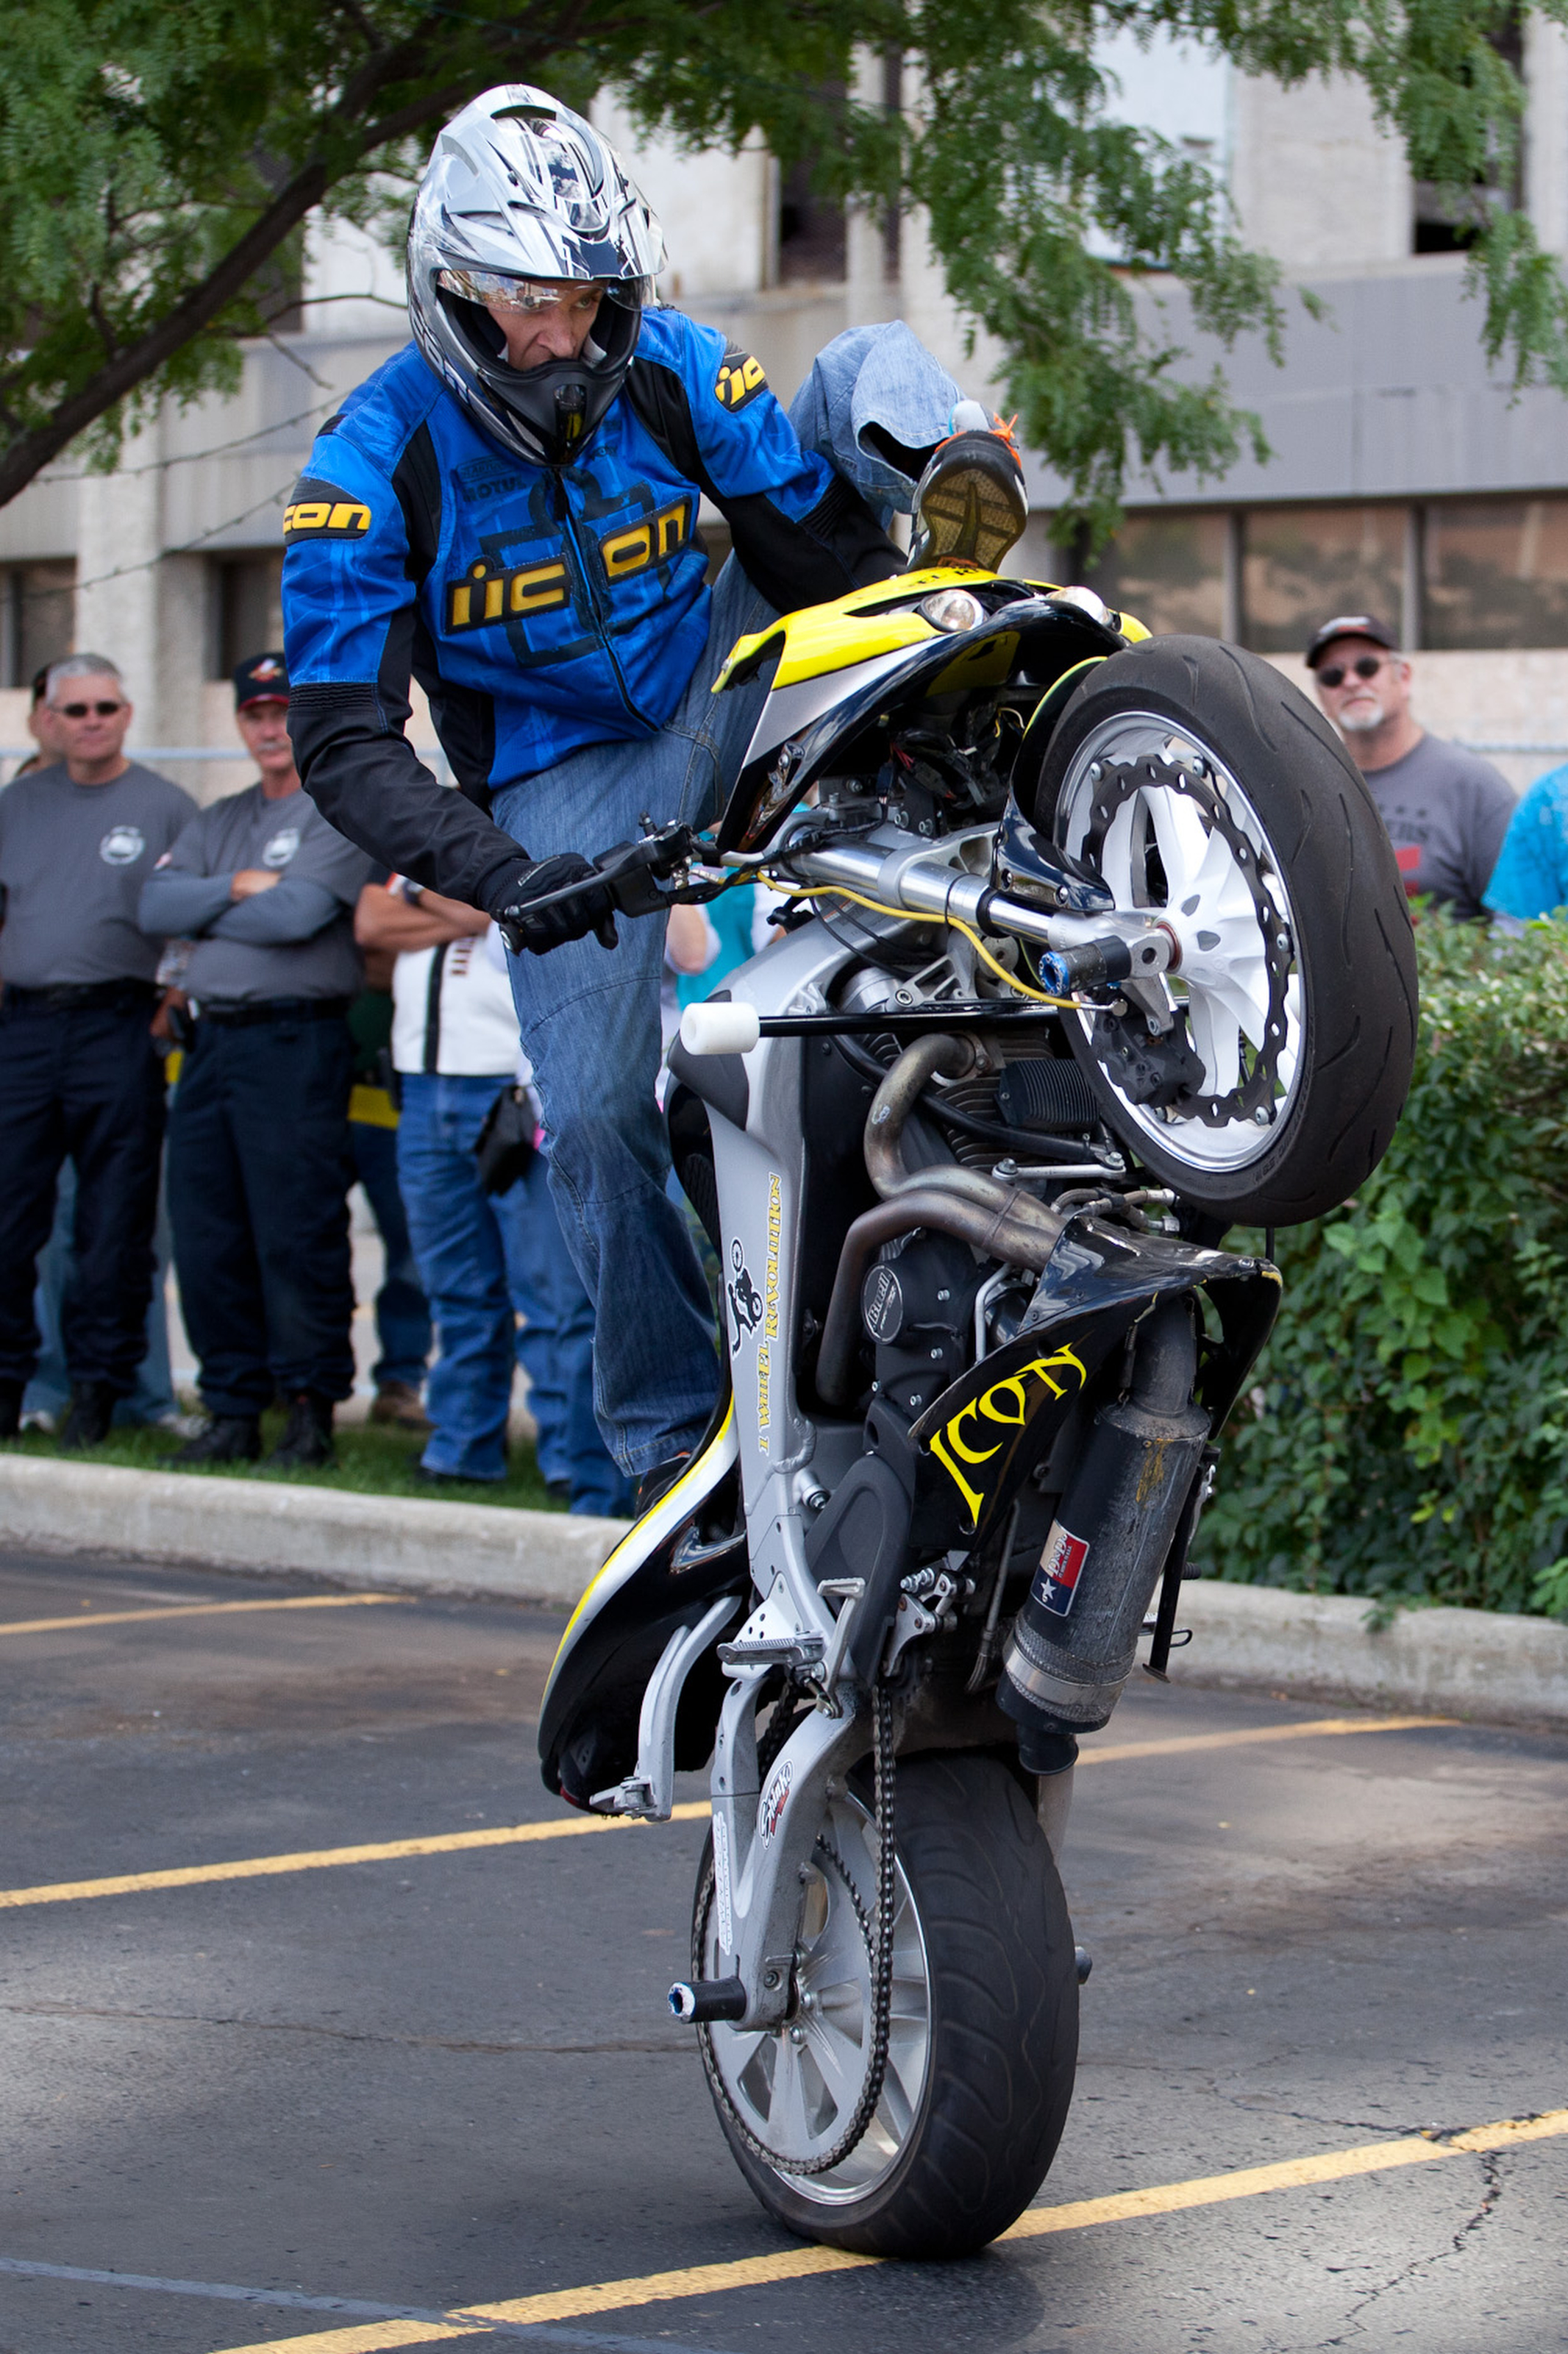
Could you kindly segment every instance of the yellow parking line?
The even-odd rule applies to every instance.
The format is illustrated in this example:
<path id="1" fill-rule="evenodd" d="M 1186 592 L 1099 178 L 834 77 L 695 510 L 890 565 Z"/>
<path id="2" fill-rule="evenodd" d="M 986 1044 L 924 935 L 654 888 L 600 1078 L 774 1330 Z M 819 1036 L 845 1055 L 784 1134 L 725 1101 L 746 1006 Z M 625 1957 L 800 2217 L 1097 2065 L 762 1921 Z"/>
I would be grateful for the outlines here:
<path id="1" fill-rule="evenodd" d="M 62 1630 L 125 1624 L 138 1621 L 265 1611 L 323 1609 L 408 1602 L 410 1596 L 379 1592 L 370 1592 L 156 1606 L 113 1612 L 90 1612 L 23 1621 L 0 1623 L 0 1638 Z"/>
<path id="2" fill-rule="evenodd" d="M 821 2246 L 804 2246 L 761 2256 L 609 2282 L 453 2310 L 444 2325 L 389 2321 L 224 2349 L 224 2354 L 374 2354 L 376 2349 L 480 2333 L 487 2323 L 543 2324 L 870 2266 L 884 2261 Z M 1003 2243 L 1206 2206 L 1474 2153 L 1505 2150 L 1524 2143 L 1568 2136 L 1568 2108 L 1531 2117 L 1508 2119 L 1467 2130 L 1444 2140 L 1409 2137 L 1087 2200 L 1029 2211 L 1001 2237 Z"/>
<path id="3" fill-rule="evenodd" d="M 567 1838 L 638 1826 L 629 1819 L 578 1815 L 567 1819 L 398 1840 L 245 1859 L 0 1891 L 0 1909 L 28 1907 L 379 1861 L 408 1859 Z M 1452 1723 L 1439 1717 L 1396 1717 L 1383 1719 L 1333 1719 L 1110 1746 L 1085 1752 L 1080 1763 L 1111 1762 L 1297 1738 L 1396 1732 Z M 710 1810 L 707 1801 L 690 1801 L 673 1808 L 673 1820 L 705 1819 Z"/>
<path id="4" fill-rule="evenodd" d="M 637 1819 L 590 1816 L 311 1851 L 304 1851 L 0 1891 L 0 1908 L 18 1908 L 207 1883 L 272 1876 L 354 1864 L 413 1858 L 547 1840 L 589 1833 L 642 1827 Z M 685 1802 L 673 1808 L 674 1820 L 705 1819 L 710 1811 L 707 1802 Z"/>
<path id="5" fill-rule="evenodd" d="M 1455 1720 L 1437 1716 L 1399 1716 L 1382 1718 L 1329 1718 L 1269 1727 L 1250 1728 L 1083 1749 L 1078 1763 L 1086 1766 L 1099 1762 L 1116 1762 L 1302 1738 L 1386 1733 L 1454 1724 Z"/>

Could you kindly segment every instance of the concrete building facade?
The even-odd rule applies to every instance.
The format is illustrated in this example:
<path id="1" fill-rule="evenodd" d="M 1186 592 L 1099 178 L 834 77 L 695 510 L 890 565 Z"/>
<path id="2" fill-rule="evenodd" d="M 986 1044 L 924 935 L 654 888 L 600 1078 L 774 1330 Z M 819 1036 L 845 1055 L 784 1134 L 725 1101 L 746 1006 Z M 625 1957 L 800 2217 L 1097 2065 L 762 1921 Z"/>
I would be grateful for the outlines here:
<path id="1" fill-rule="evenodd" d="M 1568 748 L 1568 407 L 1554 391 L 1511 393 L 1485 363 L 1464 257 L 1356 86 L 1323 80 L 1289 92 L 1194 50 L 1122 41 L 1107 50 L 1127 117 L 1154 123 L 1224 175 L 1245 236 L 1277 257 L 1289 283 L 1286 366 L 1277 370 L 1255 340 L 1225 360 L 1234 395 L 1260 414 L 1274 456 L 1212 482 L 1133 477 L 1125 527 L 1093 574 L 1098 587 L 1155 626 L 1225 634 L 1295 669 L 1308 632 L 1326 613 L 1368 605 L 1385 613 L 1418 655 L 1422 715 L 1439 731 L 1492 747 Z M 298 331 L 248 348 L 238 392 L 162 414 L 105 476 L 58 463 L 0 514 L 0 742 L 14 767 L 32 670 L 73 644 L 110 653 L 124 670 L 138 711 L 132 741 L 207 799 L 246 773 L 224 758 L 171 758 L 235 744 L 224 677 L 236 660 L 278 640 L 281 507 L 322 419 L 407 336 L 397 263 L 367 235 L 337 229 L 311 237 Z M 902 315 L 969 388 L 981 389 L 999 356 L 980 338 L 973 354 L 917 219 L 833 218 L 755 143 L 736 155 L 689 155 L 636 138 L 611 105 L 603 127 L 627 147 L 668 235 L 666 297 L 756 351 L 787 398 L 823 344 L 846 324 Z M 1568 35 L 1531 16 L 1522 41 L 1529 107 L 1520 195 L 1547 245 L 1568 256 Z M 1062 487 L 1039 464 L 1031 469 L 1034 516 L 1014 568 L 1061 578 L 1050 521 Z M 1499 760 L 1517 784 L 1549 764 L 1549 749 L 1523 748 Z M 1295 298 L 1299 286 L 1321 298 L 1317 320 Z M 414 739 L 435 743 L 421 708 Z"/>

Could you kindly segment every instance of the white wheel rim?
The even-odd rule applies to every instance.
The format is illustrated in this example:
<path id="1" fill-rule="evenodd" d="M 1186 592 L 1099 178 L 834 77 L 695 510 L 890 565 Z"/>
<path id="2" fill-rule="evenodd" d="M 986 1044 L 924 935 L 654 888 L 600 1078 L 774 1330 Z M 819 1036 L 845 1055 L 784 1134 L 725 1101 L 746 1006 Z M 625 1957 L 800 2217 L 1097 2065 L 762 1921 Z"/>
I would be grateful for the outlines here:
<path id="1" fill-rule="evenodd" d="M 784 2158 L 809 2158 L 830 2148 L 855 2107 L 870 2061 L 871 1959 L 856 1911 L 832 1861 L 819 1853 L 810 1869 L 795 1973 L 800 1998 L 795 2018 L 780 2030 L 760 2032 L 716 2023 L 707 2032 L 708 2052 L 734 2108 L 758 2141 Z M 874 2190 L 897 2163 L 920 2110 L 930 2050 L 930 1987 L 925 1940 L 902 1866 L 898 1867 L 888 2061 L 879 2105 L 861 2143 L 837 2168 L 820 2177 L 780 2172 L 779 2179 L 800 2197 L 829 2206 L 850 2204 Z M 854 1798 L 845 1794 L 829 1803 L 821 1834 L 853 1879 L 865 1919 L 875 1920 L 876 1834 L 873 1818 Z M 704 1939 L 704 1975 L 717 1975 L 716 1929 L 711 1915 Z"/>
<path id="2" fill-rule="evenodd" d="M 1168 1007 L 1186 1009 L 1190 1044 L 1205 1066 L 1205 1100 L 1226 1097 L 1253 1072 L 1266 1044 L 1274 1049 L 1271 1117 L 1204 1118 L 1201 1112 L 1134 1104 L 1101 1064 L 1102 1077 L 1118 1094 L 1126 1119 L 1171 1156 L 1207 1172 L 1244 1169 L 1271 1150 L 1299 1089 L 1305 1030 L 1298 928 L 1276 851 L 1242 786 L 1211 746 L 1159 714 L 1131 711 L 1108 718 L 1081 744 L 1064 779 L 1054 824 L 1057 842 L 1071 856 L 1083 858 L 1092 828 L 1097 787 L 1105 766 L 1152 761 L 1164 782 L 1143 785 L 1123 801 L 1088 862 L 1113 894 L 1118 911 L 1158 909 L 1181 942 L 1181 966 L 1160 983 Z M 1284 1036 L 1269 1041 L 1271 951 L 1263 926 L 1288 940 L 1287 970 L 1283 1001 Z M 1264 911 L 1234 847 L 1205 817 L 1204 800 L 1216 795 L 1230 824 L 1249 847 Z M 1149 887 L 1150 851 L 1163 870 L 1163 887 Z M 1087 1041 L 1094 1016 L 1076 1018 Z"/>

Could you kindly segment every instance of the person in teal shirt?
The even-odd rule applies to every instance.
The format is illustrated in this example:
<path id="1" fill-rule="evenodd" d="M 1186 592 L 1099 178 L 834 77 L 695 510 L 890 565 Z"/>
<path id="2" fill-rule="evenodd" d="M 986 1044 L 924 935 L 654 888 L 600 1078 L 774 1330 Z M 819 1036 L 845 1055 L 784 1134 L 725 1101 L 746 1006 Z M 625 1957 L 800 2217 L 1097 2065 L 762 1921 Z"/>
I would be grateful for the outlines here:
<path id="1" fill-rule="evenodd" d="M 1489 911 L 1512 924 L 1527 922 L 1568 906 L 1568 764 L 1548 772 L 1529 788 L 1514 811 L 1483 901 Z"/>

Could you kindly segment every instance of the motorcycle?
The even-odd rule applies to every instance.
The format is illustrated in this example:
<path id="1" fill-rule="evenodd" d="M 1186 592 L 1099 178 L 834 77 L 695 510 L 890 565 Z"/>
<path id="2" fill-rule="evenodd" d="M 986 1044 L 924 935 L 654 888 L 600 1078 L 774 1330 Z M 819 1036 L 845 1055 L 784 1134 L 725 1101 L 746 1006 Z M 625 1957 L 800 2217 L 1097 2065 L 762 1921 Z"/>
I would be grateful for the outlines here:
<path id="1" fill-rule="evenodd" d="M 1266 1250 L 1224 1248 L 1232 1225 L 1271 1230 L 1343 1202 L 1386 1150 L 1410 1081 L 1417 1002 L 1411 925 L 1389 843 L 1360 775 L 1324 721 L 1270 664 L 1220 642 L 1150 633 L 1095 597 L 950 564 L 789 616 L 735 648 L 716 692 L 771 677 L 747 758 L 715 832 L 666 828 L 598 862 L 620 906 L 639 914 L 761 875 L 790 896 L 779 938 L 682 1021 L 666 1107 L 673 1163 L 722 1270 L 725 1386 L 704 1444 L 609 1557 L 568 1624 L 546 1688 L 538 1741 L 546 1787 L 601 1813 L 669 1819 L 677 1774 L 709 1766 L 713 1819 L 694 1894 L 690 1967 L 670 2001 L 694 2030 L 723 2135 L 763 2208 L 795 2233 L 878 2256 L 956 2257 L 989 2242 L 1033 2200 L 1056 2151 L 1073 2090 L 1081 1974 L 1057 1866 L 1078 1739 L 1107 1723 L 1147 1638 L 1149 1672 L 1166 1674 L 1191 1546 L 1227 1419 L 1276 1316 L 1281 1280 Z"/>

